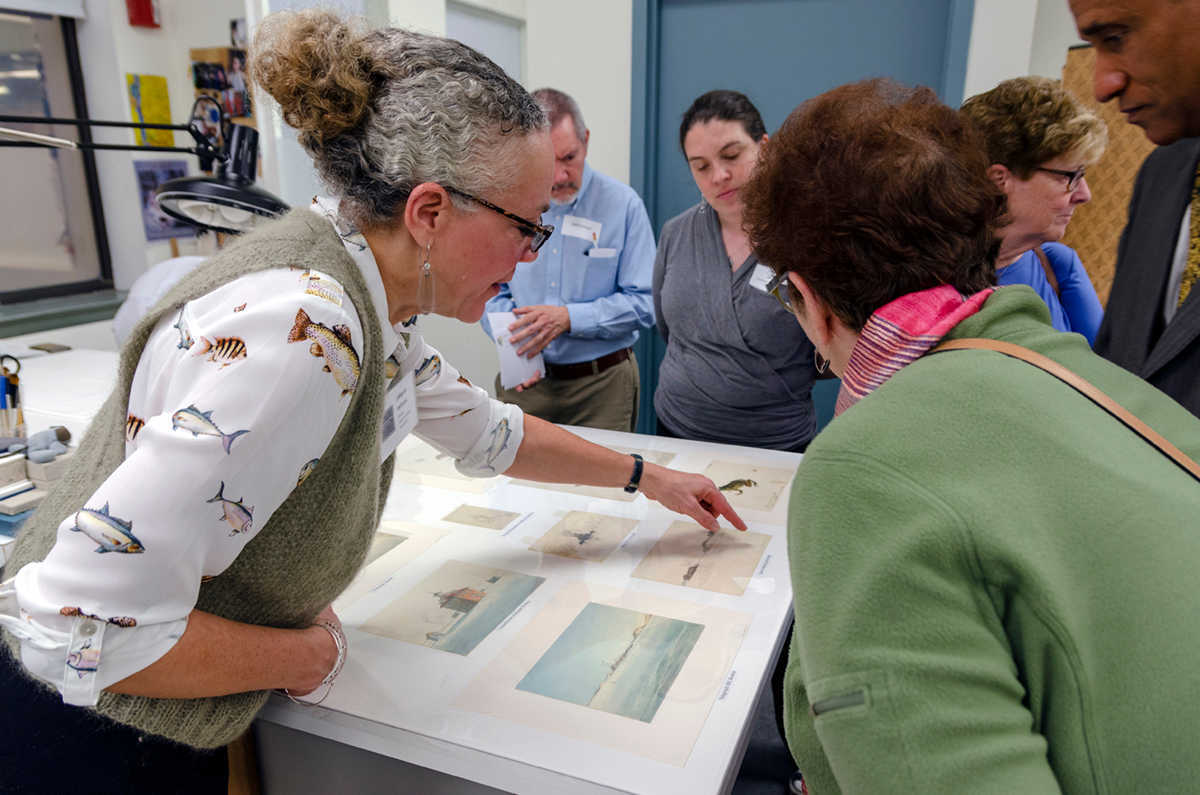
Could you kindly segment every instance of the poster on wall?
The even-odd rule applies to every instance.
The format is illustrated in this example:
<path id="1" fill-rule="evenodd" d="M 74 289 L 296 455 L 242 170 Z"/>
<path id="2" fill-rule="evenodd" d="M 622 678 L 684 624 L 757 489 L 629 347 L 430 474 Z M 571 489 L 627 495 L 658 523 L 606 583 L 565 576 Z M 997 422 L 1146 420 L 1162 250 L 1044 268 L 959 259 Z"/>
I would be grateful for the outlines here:
<path id="1" fill-rule="evenodd" d="M 133 162 L 140 195 L 143 226 L 148 241 L 154 241 L 182 237 L 193 237 L 196 233 L 196 228 L 168 216 L 160 208 L 155 197 L 155 191 L 159 185 L 171 179 L 187 176 L 187 163 L 183 160 L 156 160 L 137 160 Z"/>
<path id="2" fill-rule="evenodd" d="M 126 82 L 130 105 L 131 120 L 138 123 L 171 124 L 170 109 L 166 78 L 162 76 L 126 73 Z M 143 130 L 134 130 L 135 141 L 138 145 L 149 146 L 174 146 L 174 133 L 170 130 Z"/>

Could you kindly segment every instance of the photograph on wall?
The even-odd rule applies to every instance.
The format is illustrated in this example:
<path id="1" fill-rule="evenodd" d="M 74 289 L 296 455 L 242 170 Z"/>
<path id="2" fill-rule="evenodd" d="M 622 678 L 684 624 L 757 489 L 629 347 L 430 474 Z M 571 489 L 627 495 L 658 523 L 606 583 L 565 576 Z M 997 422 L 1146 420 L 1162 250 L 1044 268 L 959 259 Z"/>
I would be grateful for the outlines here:
<path id="1" fill-rule="evenodd" d="M 162 76 L 126 73 L 126 85 L 130 105 L 131 121 L 139 123 L 172 124 L 166 78 Z M 174 146 L 174 134 L 173 130 L 134 129 L 135 144 L 145 146 Z"/>
<path id="2" fill-rule="evenodd" d="M 713 481 L 736 510 L 747 510 L 772 511 L 790 484 L 796 468 L 773 468 L 756 465 L 745 462 L 723 461 L 718 460 L 711 463 L 703 473 Z"/>
<path id="3" fill-rule="evenodd" d="M 358 627 L 369 633 L 466 656 L 530 596 L 546 579 L 481 564 L 450 560 L 410 591 Z"/>
<path id="4" fill-rule="evenodd" d="M 522 515 L 520 513 L 466 504 L 462 504 L 443 517 L 443 521 L 480 527 L 492 530 L 502 530 Z"/>
<path id="5" fill-rule="evenodd" d="M 627 493 L 620 487 L 607 487 L 551 483 L 514 479 L 514 484 L 593 498 L 631 502 L 637 498 L 637 492 Z M 635 453 L 643 456 L 644 461 L 668 467 L 675 456 L 674 452 L 652 451 L 629 447 L 614 446 L 612 449 L 627 455 Z M 632 474 L 632 461 L 630 461 L 630 471 Z"/>
<path id="6" fill-rule="evenodd" d="M 678 767 L 684 766 L 727 678 L 752 617 L 746 613 L 593 582 L 573 581 L 564 585 L 456 697 L 452 706 L 534 728 L 552 735 L 584 741 Z"/>
<path id="7" fill-rule="evenodd" d="M 517 685 L 518 689 L 647 722 L 651 721 L 703 630 L 702 625 L 593 602 L 589 603 L 534 667 Z"/>
<path id="8" fill-rule="evenodd" d="M 154 241 L 182 237 L 193 237 L 196 233 L 196 227 L 177 220 L 163 212 L 156 199 L 155 192 L 159 185 L 169 180 L 185 176 L 187 172 L 187 162 L 182 160 L 154 160 L 133 160 L 140 197 L 142 221 L 147 241 Z"/>
<path id="9" fill-rule="evenodd" d="M 725 529 L 712 533 L 692 521 L 674 521 L 633 572 L 633 577 L 739 596 L 743 595 L 770 539 L 768 535 L 749 531 L 741 532 Z"/>
<path id="10" fill-rule="evenodd" d="M 570 511 L 544 534 L 530 549 L 563 557 L 602 563 L 611 554 L 638 524 L 637 520 L 581 511 Z"/>
<path id="11" fill-rule="evenodd" d="M 348 608 L 357 600 L 384 585 L 448 533 L 445 528 L 429 527 L 408 521 L 383 520 L 374 536 L 365 561 L 355 578 L 334 603 L 334 608 L 339 612 Z"/>

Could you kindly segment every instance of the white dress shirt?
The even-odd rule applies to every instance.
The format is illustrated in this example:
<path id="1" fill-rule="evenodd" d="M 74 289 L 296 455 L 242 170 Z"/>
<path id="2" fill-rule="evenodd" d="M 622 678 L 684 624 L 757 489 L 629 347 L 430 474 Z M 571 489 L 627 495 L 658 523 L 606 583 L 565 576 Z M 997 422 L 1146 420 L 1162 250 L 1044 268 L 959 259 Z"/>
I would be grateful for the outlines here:
<path id="1" fill-rule="evenodd" d="M 0 624 L 21 638 L 21 659 L 28 671 L 55 686 L 68 704 L 95 705 L 101 690 L 154 663 L 182 637 L 202 580 L 222 573 L 320 458 L 343 419 L 355 375 L 321 348 L 319 336 L 295 334 L 301 311 L 324 331 L 348 340 L 357 357 L 362 351 L 362 323 L 339 283 L 319 271 L 295 268 L 263 271 L 244 276 L 190 302 L 157 323 L 138 364 L 129 395 L 125 460 L 78 511 L 61 522 L 55 545 L 43 561 L 28 564 L 0 588 Z M 386 295 L 375 259 L 362 236 L 338 224 L 335 202 L 317 199 L 312 209 L 333 222 L 365 279 L 397 380 L 415 373 L 416 435 L 455 458 L 463 474 L 487 477 L 509 468 L 523 437 L 523 416 L 516 406 L 500 403 L 470 384 L 421 337 L 415 317 L 394 327 L 388 322 Z M 507 445 L 494 445 L 501 422 L 507 422 Z"/>

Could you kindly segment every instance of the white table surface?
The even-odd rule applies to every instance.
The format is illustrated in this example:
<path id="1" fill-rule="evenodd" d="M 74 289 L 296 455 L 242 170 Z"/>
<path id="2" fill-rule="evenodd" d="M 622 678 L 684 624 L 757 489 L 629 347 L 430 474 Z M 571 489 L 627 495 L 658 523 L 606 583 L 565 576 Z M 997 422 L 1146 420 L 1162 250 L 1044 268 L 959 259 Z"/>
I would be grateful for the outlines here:
<path id="1" fill-rule="evenodd" d="M 751 530 L 771 537 L 744 594 L 737 596 L 629 577 L 641 558 L 677 516 L 640 495 L 633 503 L 529 487 L 504 476 L 488 480 L 482 494 L 409 482 L 402 475 L 394 480 L 383 515 L 446 532 L 432 547 L 394 573 L 378 572 L 383 557 L 365 569 L 381 595 L 368 594 L 340 609 L 352 649 L 345 668 L 322 706 L 300 706 L 273 696 L 259 719 L 510 792 L 599 793 L 723 793 L 732 788 L 749 738 L 751 718 L 760 693 L 767 686 L 792 614 L 786 551 L 786 489 L 771 512 L 742 510 Z M 719 682 L 705 720 L 683 765 L 670 764 L 603 744 L 556 733 L 501 716 L 472 711 L 455 704 L 472 681 L 488 674 L 489 668 L 557 596 L 580 583 L 604 592 L 621 591 L 626 599 L 648 598 L 693 604 L 695 620 L 703 623 L 706 611 L 728 610 L 746 615 L 748 624 L 729 665 L 707 672 Z M 452 559 L 490 563 L 547 580 L 512 617 L 465 658 L 366 633 L 357 627 L 395 595 L 405 593 L 438 565 Z M 639 519 L 633 535 L 603 563 L 582 563 L 529 550 L 530 543 L 564 510 L 581 510 Z M 787 453 L 587 429 L 572 429 L 589 439 L 616 448 L 673 452 L 672 467 L 701 472 L 715 459 L 794 469 L 801 456 Z M 440 521 L 449 511 L 464 503 L 526 514 L 503 532 Z M 563 703 L 586 721 L 592 709 Z M 397 454 L 411 450 L 411 438 Z M 653 721 L 646 737 L 653 744 Z M 454 486 L 441 477 L 430 481 Z M 629 731 L 644 731 L 632 721 Z"/>
<path id="2" fill-rule="evenodd" d="M 402 520 L 443 532 L 442 537 L 383 585 L 399 592 L 444 560 L 470 558 L 547 579 L 512 616 L 465 658 L 369 634 L 355 627 L 371 609 L 356 602 L 344 607 L 351 652 L 345 668 L 323 706 L 303 707 L 273 696 L 259 720 L 510 792 L 599 793 L 727 793 L 735 778 L 748 741 L 753 708 L 768 681 L 788 626 L 791 610 L 785 534 L 787 491 L 771 511 L 742 510 L 751 530 L 771 537 L 743 596 L 736 596 L 629 577 L 640 558 L 678 517 L 640 495 L 633 502 L 534 488 L 503 476 L 465 486 L 437 476 L 420 486 L 402 474 L 393 481 L 383 519 Z M 633 597 L 690 603 L 701 617 L 708 608 L 745 614 L 748 625 L 728 665 L 709 673 L 721 681 L 686 761 L 681 766 L 454 706 L 455 697 L 510 645 L 559 591 L 581 583 L 603 590 L 625 590 Z M 65 424 L 77 442 L 112 387 L 118 362 L 115 352 L 79 349 L 23 360 L 22 389 L 29 429 Z M 639 526 L 620 548 L 601 563 L 574 561 L 529 550 L 529 540 L 565 510 L 580 510 L 638 519 Z M 795 468 L 801 456 L 787 453 L 587 429 L 572 429 L 589 439 L 613 447 L 674 453 L 673 467 L 701 472 L 714 460 L 746 462 L 765 467 Z M 525 514 L 505 533 L 441 521 L 460 503 L 496 508 Z M 432 670 L 423 662 L 431 651 L 448 659 L 444 671 Z M 389 686 L 379 675 L 390 670 L 402 674 L 403 686 Z"/>

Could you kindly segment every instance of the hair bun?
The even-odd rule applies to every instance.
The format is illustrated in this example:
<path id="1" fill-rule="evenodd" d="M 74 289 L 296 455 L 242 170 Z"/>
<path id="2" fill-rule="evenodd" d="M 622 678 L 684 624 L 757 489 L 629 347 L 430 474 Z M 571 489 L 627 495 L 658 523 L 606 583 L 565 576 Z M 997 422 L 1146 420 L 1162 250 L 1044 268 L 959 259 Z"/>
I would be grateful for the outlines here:
<path id="1" fill-rule="evenodd" d="M 248 69 L 251 78 L 279 103 L 284 121 L 299 132 L 301 144 L 318 146 L 359 125 L 368 113 L 371 102 L 371 68 L 356 23 L 349 22 L 330 11 L 312 9 L 296 12 L 280 12 L 267 16 L 258 27 L 254 37 Z"/>

